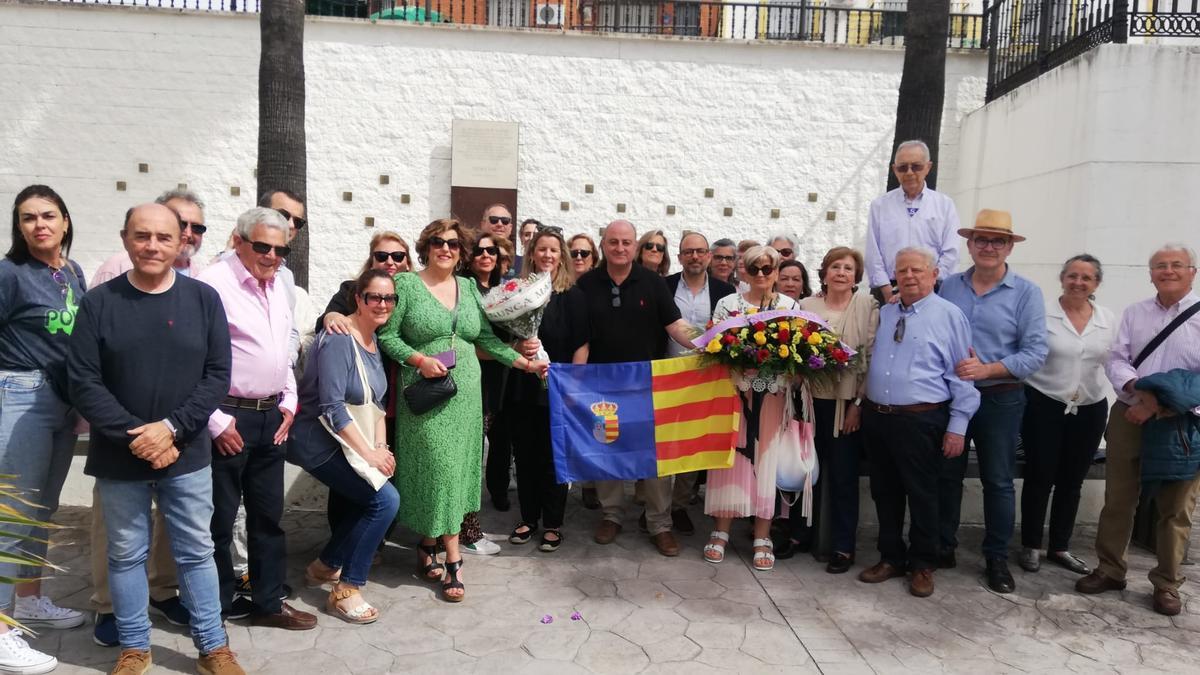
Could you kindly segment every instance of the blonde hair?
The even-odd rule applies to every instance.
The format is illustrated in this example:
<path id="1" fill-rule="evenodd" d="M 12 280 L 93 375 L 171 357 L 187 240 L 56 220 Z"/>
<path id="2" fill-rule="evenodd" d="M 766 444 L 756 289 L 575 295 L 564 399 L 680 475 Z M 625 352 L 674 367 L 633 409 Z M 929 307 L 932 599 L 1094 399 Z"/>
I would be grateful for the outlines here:
<path id="1" fill-rule="evenodd" d="M 535 233 L 526 250 L 521 271 L 521 277 L 528 277 L 536 271 L 536 265 L 533 259 L 533 253 L 536 249 L 538 240 L 545 238 L 555 238 L 560 245 L 560 256 L 556 267 L 552 272 L 552 287 L 555 292 L 564 292 L 573 286 L 575 281 L 574 273 L 567 250 L 567 246 L 561 234 L 554 231 L 540 230 Z"/>
<path id="2" fill-rule="evenodd" d="M 383 231 L 374 235 L 370 241 L 368 257 L 360 272 L 360 276 L 372 268 L 373 260 L 372 254 L 377 246 L 385 240 L 397 242 L 403 249 L 407 255 L 406 259 L 409 269 L 412 269 L 411 251 L 408 245 L 401 235 L 393 231 Z"/>
<path id="3" fill-rule="evenodd" d="M 649 231 L 641 236 L 637 243 L 637 251 L 635 255 L 635 264 L 642 265 L 643 249 L 644 245 L 656 237 L 661 238 L 664 246 L 663 257 L 656 270 L 660 276 L 665 276 L 669 273 L 670 267 L 670 257 L 667 252 L 669 245 L 668 239 L 662 229 Z"/>

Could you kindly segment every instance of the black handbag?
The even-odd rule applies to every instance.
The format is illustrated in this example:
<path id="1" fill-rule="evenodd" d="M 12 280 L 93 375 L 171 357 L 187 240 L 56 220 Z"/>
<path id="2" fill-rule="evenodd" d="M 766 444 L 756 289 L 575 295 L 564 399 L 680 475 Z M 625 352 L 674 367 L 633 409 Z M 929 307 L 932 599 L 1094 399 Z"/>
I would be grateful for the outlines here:
<path id="1" fill-rule="evenodd" d="M 405 387 L 402 392 L 409 409 L 416 415 L 421 415 L 433 409 L 453 397 L 457 392 L 457 387 L 449 371 L 445 376 L 433 378 L 424 378 L 418 373 L 417 380 Z M 458 283 L 456 278 L 456 299 L 452 322 L 451 335 L 451 350 L 454 350 L 459 304 Z"/>

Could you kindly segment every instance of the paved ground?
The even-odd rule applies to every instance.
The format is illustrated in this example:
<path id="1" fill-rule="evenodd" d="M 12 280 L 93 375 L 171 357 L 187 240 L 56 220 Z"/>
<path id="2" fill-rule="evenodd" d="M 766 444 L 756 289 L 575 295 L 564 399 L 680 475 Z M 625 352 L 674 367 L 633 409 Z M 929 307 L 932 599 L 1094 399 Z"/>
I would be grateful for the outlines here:
<path id="1" fill-rule="evenodd" d="M 960 568 L 938 573 L 936 595 L 923 601 L 909 596 L 901 579 L 871 587 L 854 579 L 861 566 L 875 561 L 872 531 L 861 532 L 860 565 L 847 575 L 829 575 L 808 555 L 780 562 L 771 574 L 750 570 L 748 530 L 735 530 L 727 562 L 716 567 L 701 560 L 704 531 L 683 539 L 684 553 L 677 559 L 661 558 L 631 519 L 615 546 L 596 546 L 589 536 L 599 514 L 583 510 L 573 493 L 565 545 L 554 555 L 505 543 L 501 556 L 468 558 L 464 571 L 468 599 L 460 606 L 441 602 L 434 586 L 415 578 L 410 535 L 397 535 L 374 574 L 366 595 L 384 614 L 374 626 L 353 627 L 320 613 L 320 628 L 302 634 L 228 624 L 232 645 L 249 671 L 290 675 L 394 672 L 651 673 L 766 672 L 881 673 L 1074 671 L 1092 673 L 1121 672 L 1200 671 L 1200 598 L 1188 598 L 1184 615 L 1171 619 L 1152 613 L 1146 572 L 1153 562 L 1143 553 L 1134 553 L 1129 590 L 1092 599 L 1073 593 L 1073 575 L 1051 566 L 1032 576 L 1016 569 L 1018 592 L 1003 597 L 982 588 L 980 557 L 960 549 Z M 68 606 L 86 608 L 88 595 L 87 509 L 61 511 L 59 521 L 71 527 L 55 534 L 51 558 L 68 566 L 68 574 L 47 583 L 52 596 Z M 93 645 L 89 625 L 66 632 L 48 631 L 34 644 L 61 658 L 60 674 L 107 671 L 118 652 Z M 326 536 L 323 514 L 297 508 L 287 514 L 290 577 L 295 584 Z M 186 633 L 156 618 L 154 634 L 156 672 L 193 672 L 194 649 Z M 488 511 L 483 519 L 490 532 L 507 532 L 517 516 Z M 325 604 L 323 592 L 302 590 L 293 603 L 312 612 Z M 964 549 L 976 549 L 982 532 L 966 528 Z M 1094 533 L 1083 531 L 1078 541 L 1089 542 Z"/>

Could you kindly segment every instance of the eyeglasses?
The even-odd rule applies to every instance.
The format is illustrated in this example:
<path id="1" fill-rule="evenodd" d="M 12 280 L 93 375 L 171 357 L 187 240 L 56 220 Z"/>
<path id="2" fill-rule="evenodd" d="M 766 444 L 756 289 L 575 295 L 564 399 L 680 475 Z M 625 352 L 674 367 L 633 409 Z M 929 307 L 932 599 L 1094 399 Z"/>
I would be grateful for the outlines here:
<path id="1" fill-rule="evenodd" d="M 645 251 L 649 251 L 653 250 L 661 253 L 666 251 L 666 247 L 665 244 L 654 243 L 652 242 L 648 242 L 642 245 L 642 249 Z"/>
<path id="2" fill-rule="evenodd" d="M 475 246 L 472 252 L 475 257 L 485 254 L 495 258 L 499 252 L 499 247 L 494 245 L 485 247 L 479 246 Z"/>
<path id="3" fill-rule="evenodd" d="M 402 263 L 406 258 L 408 254 L 404 251 L 396 251 L 392 252 L 382 251 L 376 251 L 371 254 L 376 262 L 382 263 L 386 262 L 389 258 L 396 263 Z"/>
<path id="4" fill-rule="evenodd" d="M 790 248 L 782 248 L 777 250 L 782 257 L 787 258 L 791 258 L 794 253 L 794 249 Z"/>
<path id="5" fill-rule="evenodd" d="M 51 275 L 53 280 L 60 286 L 60 290 L 62 297 L 66 297 L 70 291 L 69 283 L 66 275 L 62 269 L 56 269 Z"/>
<path id="6" fill-rule="evenodd" d="M 912 162 L 914 163 L 896 164 L 893 165 L 896 172 L 902 174 L 911 172 L 913 173 L 917 173 L 923 170 L 926 165 L 924 162 Z"/>
<path id="7" fill-rule="evenodd" d="M 545 232 L 554 235 L 562 236 L 563 231 L 561 227 L 557 226 L 549 226 L 538 223 L 536 229 L 538 233 Z"/>
<path id="8" fill-rule="evenodd" d="M 1002 249 L 1009 244 L 1009 239 L 1004 237 L 989 238 L 983 237 L 976 237 L 972 239 L 972 243 L 981 250 L 990 247 L 996 250 Z"/>
<path id="9" fill-rule="evenodd" d="M 488 218 L 489 223 L 493 225 L 500 224 L 509 225 L 512 223 L 512 219 L 510 217 L 490 216 Z"/>
<path id="10" fill-rule="evenodd" d="M 766 277 L 773 273 L 776 268 L 772 265 L 768 264 L 760 267 L 756 265 L 746 265 L 745 268 L 748 276 L 761 276 Z"/>
<path id="11" fill-rule="evenodd" d="M 897 322 L 893 337 L 894 342 L 898 343 L 902 343 L 905 335 L 906 321 L 906 314 L 901 313 L 899 320 Z"/>
<path id="12" fill-rule="evenodd" d="M 586 259 L 590 257 L 593 251 L 586 249 L 572 249 L 569 253 L 570 257 L 574 259 Z"/>
<path id="13" fill-rule="evenodd" d="M 611 288 L 611 293 L 612 297 L 611 302 L 613 308 L 620 308 L 621 306 L 620 288 L 613 284 Z"/>
<path id="14" fill-rule="evenodd" d="M 733 263 L 735 256 L 731 255 L 715 255 L 714 253 L 713 260 L 715 262 Z"/>
<path id="15" fill-rule="evenodd" d="M 431 236 L 429 239 L 429 246 L 434 249 L 439 249 L 443 247 L 448 247 L 450 251 L 458 251 L 460 248 L 460 242 L 458 238 L 451 239 L 447 239 L 437 236 Z"/>
<path id="16" fill-rule="evenodd" d="M 274 246 L 264 242 L 250 241 L 249 244 L 254 252 L 261 255 L 267 255 L 273 250 L 276 256 L 282 258 L 286 258 L 290 253 L 292 249 L 288 246 Z"/>
<path id="17" fill-rule="evenodd" d="M 1090 283 L 1097 281 L 1096 277 L 1090 275 L 1074 273 L 1069 273 L 1062 278 L 1067 281 Z"/>
<path id="18" fill-rule="evenodd" d="M 304 219 L 293 215 L 285 209 L 277 208 L 276 211 L 286 220 L 290 221 L 297 230 L 302 229 L 308 222 Z"/>
<path id="19" fill-rule="evenodd" d="M 1149 266 L 1151 270 L 1157 272 L 1163 272 L 1167 271 L 1180 272 L 1191 269 L 1193 270 L 1197 267 L 1190 265 L 1188 265 L 1180 261 L 1173 261 L 1169 263 L 1162 262 Z"/>
<path id="20" fill-rule="evenodd" d="M 190 228 L 194 234 L 202 235 L 206 233 L 207 227 L 200 223 L 180 220 L 181 228 L 181 232 L 186 229 Z"/>
<path id="21" fill-rule="evenodd" d="M 680 251 L 680 255 L 684 257 L 701 256 L 709 252 L 707 248 L 692 248 L 690 249 L 684 249 Z"/>
<path id="22" fill-rule="evenodd" d="M 397 304 L 398 300 L 398 294 L 382 294 L 369 292 L 361 294 L 361 296 L 365 303 L 369 305 L 375 305 L 384 304 L 393 306 Z"/>

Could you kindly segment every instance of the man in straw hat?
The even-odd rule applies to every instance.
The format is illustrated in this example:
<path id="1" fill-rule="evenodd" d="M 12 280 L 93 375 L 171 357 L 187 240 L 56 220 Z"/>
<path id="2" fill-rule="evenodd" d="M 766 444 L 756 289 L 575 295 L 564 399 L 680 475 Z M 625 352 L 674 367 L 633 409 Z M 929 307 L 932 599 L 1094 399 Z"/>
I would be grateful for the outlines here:
<path id="1" fill-rule="evenodd" d="M 982 549 L 986 564 L 988 586 L 997 593 L 1011 593 L 1016 586 L 1007 564 L 1008 545 L 1014 530 L 1015 510 L 1014 472 L 1016 447 L 1025 404 L 1022 380 L 1040 369 L 1047 355 L 1044 302 L 1039 286 L 1014 272 L 1006 261 L 1015 244 L 1026 238 L 1013 232 L 1011 213 L 985 208 L 978 213 L 974 227 L 958 229 L 958 234 L 967 239 L 967 248 L 974 264 L 968 270 L 948 277 L 939 291 L 941 296 L 960 307 L 972 326 L 972 346 L 967 357 L 956 365 L 958 377 L 974 383 L 981 395 L 980 407 L 969 424 L 967 438 L 975 447 L 984 493 L 985 536 Z M 953 567 L 967 457 L 965 453 L 945 463 L 939 489 L 941 566 Z"/>

